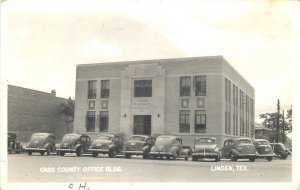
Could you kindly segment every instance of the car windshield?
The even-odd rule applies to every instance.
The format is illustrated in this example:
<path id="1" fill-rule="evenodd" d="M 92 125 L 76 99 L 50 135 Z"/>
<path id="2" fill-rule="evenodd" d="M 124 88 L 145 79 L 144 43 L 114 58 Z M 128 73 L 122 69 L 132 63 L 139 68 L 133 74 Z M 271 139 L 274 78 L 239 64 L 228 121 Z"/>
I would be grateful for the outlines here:
<path id="1" fill-rule="evenodd" d="M 268 141 L 257 141 L 258 145 L 269 145 Z"/>
<path id="2" fill-rule="evenodd" d="M 198 138 L 200 139 L 196 139 L 196 144 L 215 144 L 215 139 L 207 138 Z"/>
<path id="3" fill-rule="evenodd" d="M 105 135 L 101 135 L 97 137 L 97 140 L 110 140 L 113 138 L 111 136 Z"/>
<path id="4" fill-rule="evenodd" d="M 41 140 L 46 138 L 46 136 L 42 134 L 36 134 L 32 136 L 31 139 L 32 140 Z"/>
<path id="5" fill-rule="evenodd" d="M 172 139 L 169 137 L 158 137 L 156 141 L 170 141 Z"/>
<path id="6" fill-rule="evenodd" d="M 251 140 L 247 139 L 240 139 L 238 142 L 238 144 L 252 144 Z"/>
<path id="7" fill-rule="evenodd" d="M 146 137 L 142 136 L 132 136 L 130 139 L 130 141 L 145 141 L 146 139 Z"/>

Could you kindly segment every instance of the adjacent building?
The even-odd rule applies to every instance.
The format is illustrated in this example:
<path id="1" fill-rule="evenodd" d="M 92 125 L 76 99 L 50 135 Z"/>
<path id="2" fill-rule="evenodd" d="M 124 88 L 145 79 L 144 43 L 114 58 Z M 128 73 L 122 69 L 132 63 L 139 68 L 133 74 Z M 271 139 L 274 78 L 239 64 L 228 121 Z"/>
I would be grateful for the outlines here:
<path id="1" fill-rule="evenodd" d="M 68 99 L 56 97 L 56 93 L 53 89 L 51 93 L 48 93 L 39 91 L 11 85 L 8 85 L 8 98 L 7 113 L 8 117 L 7 126 L 8 131 L 17 132 L 18 139 L 22 141 L 28 141 L 33 133 L 40 132 L 47 132 L 55 134 L 58 139 L 62 138 L 63 135 L 67 133 L 66 125 L 60 113 L 61 107 L 61 103 L 67 103 Z M 72 131 L 73 129 L 69 130 Z"/>
<path id="2" fill-rule="evenodd" d="M 133 134 L 143 134 L 156 136 L 162 134 L 169 134 L 181 136 L 187 145 L 192 145 L 195 136 L 213 136 L 217 138 L 220 145 L 228 138 L 241 136 L 248 137 L 254 137 L 254 109 L 255 95 L 254 88 L 221 56 L 182 58 L 138 61 L 86 64 L 77 65 L 76 82 L 74 132 L 88 134 L 92 137 L 100 133 L 120 133 L 127 139 Z"/>

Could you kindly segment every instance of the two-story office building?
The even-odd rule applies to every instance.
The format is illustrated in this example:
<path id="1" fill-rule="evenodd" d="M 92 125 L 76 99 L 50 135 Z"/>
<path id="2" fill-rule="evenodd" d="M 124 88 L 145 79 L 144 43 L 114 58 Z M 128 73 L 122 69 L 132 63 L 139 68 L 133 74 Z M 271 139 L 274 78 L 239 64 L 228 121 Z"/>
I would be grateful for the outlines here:
<path id="1" fill-rule="evenodd" d="M 116 133 L 123 134 L 126 139 L 135 134 L 145 134 L 150 135 L 171 134 L 181 136 L 187 145 L 193 145 L 194 136 L 212 136 L 216 137 L 220 145 L 228 138 L 239 136 L 254 137 L 254 88 L 221 56 L 204 57 L 151 60 L 120 62 L 89 64 L 77 65 L 74 132 L 89 134 L 92 138 L 101 133 Z"/>

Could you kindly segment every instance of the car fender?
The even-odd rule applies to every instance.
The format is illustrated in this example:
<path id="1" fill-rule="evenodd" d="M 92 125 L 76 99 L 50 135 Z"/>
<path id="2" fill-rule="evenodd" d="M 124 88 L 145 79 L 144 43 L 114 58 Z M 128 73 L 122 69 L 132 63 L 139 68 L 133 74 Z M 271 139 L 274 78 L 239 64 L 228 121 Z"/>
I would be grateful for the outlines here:
<path id="1" fill-rule="evenodd" d="M 82 147 L 82 145 L 80 144 L 76 144 L 74 149 L 77 150 L 77 149 Z"/>
<path id="2" fill-rule="evenodd" d="M 176 155 L 178 150 L 179 153 L 178 148 L 179 147 L 173 146 L 169 149 L 169 151 L 172 155 Z M 179 154 L 180 156 L 180 153 Z"/>
<path id="3" fill-rule="evenodd" d="M 231 149 L 231 153 L 233 153 L 235 155 L 239 155 L 238 151 L 235 149 Z"/>

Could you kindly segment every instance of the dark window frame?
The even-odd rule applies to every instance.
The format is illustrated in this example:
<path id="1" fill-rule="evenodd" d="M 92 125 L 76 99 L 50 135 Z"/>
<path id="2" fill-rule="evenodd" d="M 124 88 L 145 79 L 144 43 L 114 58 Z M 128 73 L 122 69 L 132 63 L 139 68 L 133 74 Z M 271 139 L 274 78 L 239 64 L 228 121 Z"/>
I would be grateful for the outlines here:
<path id="1" fill-rule="evenodd" d="M 207 83 L 207 79 L 206 75 L 200 75 L 198 76 L 194 76 L 195 93 L 195 96 L 206 96 L 206 90 L 207 86 L 206 81 Z"/>
<path id="2" fill-rule="evenodd" d="M 101 80 L 101 98 L 109 98 L 110 92 L 110 80 Z"/>
<path id="3" fill-rule="evenodd" d="M 109 112 L 107 111 L 100 111 L 99 118 L 99 132 L 108 132 L 109 122 Z"/>
<path id="4" fill-rule="evenodd" d="M 182 133 L 190 133 L 190 110 L 180 110 L 179 115 L 179 132 Z"/>
<path id="5" fill-rule="evenodd" d="M 181 97 L 190 96 L 191 92 L 190 94 L 191 90 L 191 76 L 181 76 L 180 79 L 180 95 Z"/>
<path id="6" fill-rule="evenodd" d="M 86 116 L 86 132 L 95 132 L 96 116 L 95 111 L 87 111 Z"/>
<path id="7" fill-rule="evenodd" d="M 96 99 L 97 94 L 96 89 L 97 81 L 95 80 L 89 80 L 88 83 L 88 99 Z"/>
<path id="8" fill-rule="evenodd" d="M 137 79 L 139 80 L 134 80 L 134 97 L 138 97 L 136 98 L 143 97 L 152 97 L 152 80 L 150 79 Z"/>
<path id="9" fill-rule="evenodd" d="M 206 133 L 206 119 L 207 121 L 206 111 L 204 110 L 195 110 L 195 133 Z M 200 123 L 197 122 L 197 116 L 199 117 L 199 121 Z M 202 123 L 203 121 L 204 119 L 204 123 Z M 205 118 L 202 118 L 203 117 Z"/>

